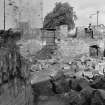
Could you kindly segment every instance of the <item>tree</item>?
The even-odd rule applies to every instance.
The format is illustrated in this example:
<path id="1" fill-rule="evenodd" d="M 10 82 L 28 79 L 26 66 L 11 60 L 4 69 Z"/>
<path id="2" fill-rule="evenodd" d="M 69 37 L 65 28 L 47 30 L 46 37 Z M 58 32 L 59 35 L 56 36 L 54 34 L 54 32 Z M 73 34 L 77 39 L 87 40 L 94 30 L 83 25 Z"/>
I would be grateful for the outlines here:
<path id="1" fill-rule="evenodd" d="M 56 26 L 64 25 L 64 24 L 68 25 L 68 29 L 72 29 L 75 25 L 74 21 L 78 18 L 77 17 L 74 11 L 73 12 L 73 7 L 72 7 L 67 3 L 63 3 L 59 2 L 58 4 L 57 2 L 53 10 L 53 11 L 47 14 L 44 19 L 43 28 L 51 28 L 49 29 L 54 28 L 56 28 Z"/>

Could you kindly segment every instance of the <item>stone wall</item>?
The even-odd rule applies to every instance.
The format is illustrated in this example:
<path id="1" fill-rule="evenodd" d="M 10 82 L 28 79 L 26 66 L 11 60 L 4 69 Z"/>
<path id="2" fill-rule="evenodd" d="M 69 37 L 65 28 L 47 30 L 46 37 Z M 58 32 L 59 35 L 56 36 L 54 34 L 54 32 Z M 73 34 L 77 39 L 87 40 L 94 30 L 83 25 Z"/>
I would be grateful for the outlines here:
<path id="1" fill-rule="evenodd" d="M 59 48 L 59 50 L 61 53 L 63 57 L 63 58 L 68 59 L 70 59 L 79 55 L 84 54 L 88 54 L 89 52 L 89 48 L 87 43 L 84 43 L 86 42 L 80 39 L 71 39 L 69 38 L 68 40 L 64 41 L 65 40 L 62 41 L 58 44 Z"/>

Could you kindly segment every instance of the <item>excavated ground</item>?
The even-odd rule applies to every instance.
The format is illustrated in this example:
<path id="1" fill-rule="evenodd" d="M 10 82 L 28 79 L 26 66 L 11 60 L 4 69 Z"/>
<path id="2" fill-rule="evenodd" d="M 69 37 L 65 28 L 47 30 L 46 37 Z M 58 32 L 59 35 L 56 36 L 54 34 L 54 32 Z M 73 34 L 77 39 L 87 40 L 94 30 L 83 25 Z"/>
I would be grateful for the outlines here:
<path id="1" fill-rule="evenodd" d="M 33 90 L 34 98 L 34 103 L 38 105 L 104 105 L 105 103 L 105 90 L 104 92 L 105 86 L 104 81 L 105 79 L 103 74 L 102 76 L 99 72 L 98 76 L 94 75 L 95 74 L 93 68 L 91 68 L 93 63 L 94 63 L 92 58 L 89 58 L 89 44 L 90 45 L 98 42 L 94 39 L 86 39 L 79 38 L 81 39 L 74 39 L 66 40 L 66 43 L 64 42 L 59 43 L 58 46 L 58 50 L 55 55 L 53 55 L 52 59 L 42 60 L 34 60 L 33 59 L 34 63 L 32 63 L 32 77 L 31 82 Z M 90 67 L 88 67 L 82 63 L 89 59 L 90 59 Z M 60 73 L 62 70 L 64 74 L 56 73 L 60 71 Z M 86 56 L 87 58 L 83 57 Z"/>

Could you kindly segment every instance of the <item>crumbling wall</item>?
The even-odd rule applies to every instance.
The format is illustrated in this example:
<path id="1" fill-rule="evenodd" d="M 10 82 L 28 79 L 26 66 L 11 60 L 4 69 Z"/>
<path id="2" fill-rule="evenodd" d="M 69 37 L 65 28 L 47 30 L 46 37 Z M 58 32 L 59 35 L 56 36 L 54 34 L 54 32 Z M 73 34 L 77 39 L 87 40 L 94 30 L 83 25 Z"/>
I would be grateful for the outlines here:
<path id="1" fill-rule="evenodd" d="M 43 105 L 43 103 L 47 103 L 44 105 L 49 105 L 49 102 L 52 105 L 54 104 L 56 100 L 50 100 L 51 97 L 56 97 L 62 104 L 62 101 L 66 104 L 63 105 L 104 105 L 105 103 L 105 92 L 104 81 L 105 81 L 104 77 L 100 76 L 95 78 L 92 78 L 93 81 L 87 81 L 87 79 L 82 77 L 80 78 L 79 78 L 75 76 L 71 77 L 67 77 L 67 76 L 62 73 L 64 72 L 58 72 L 55 76 L 51 77 L 51 78 L 48 83 L 48 81 L 40 82 L 33 85 L 34 95 L 35 93 L 34 98 L 37 100 L 35 101 L 40 101 L 37 103 L 44 102 L 41 104 L 36 104 L 39 105 Z M 61 105 L 60 103 L 56 105 Z M 54 92 L 53 93 L 53 94 L 50 93 Z M 62 100 L 60 100 L 61 98 Z M 46 85 L 43 85 L 44 84 Z"/>
<path id="2" fill-rule="evenodd" d="M 89 49 L 88 44 L 83 41 L 84 40 L 78 39 L 79 40 L 75 39 L 67 39 L 69 40 L 64 41 L 66 40 L 63 40 L 58 44 L 59 48 L 58 50 L 60 51 L 63 57 L 64 58 L 68 59 L 69 57 L 71 59 L 72 58 L 79 55 L 88 53 L 89 51 Z"/>

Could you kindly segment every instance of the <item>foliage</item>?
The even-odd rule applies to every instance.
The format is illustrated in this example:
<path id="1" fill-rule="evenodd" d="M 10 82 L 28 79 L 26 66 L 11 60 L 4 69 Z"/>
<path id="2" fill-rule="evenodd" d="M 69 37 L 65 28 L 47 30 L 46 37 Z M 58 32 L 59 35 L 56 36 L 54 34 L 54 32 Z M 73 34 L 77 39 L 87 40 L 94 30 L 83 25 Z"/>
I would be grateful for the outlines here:
<path id="1" fill-rule="evenodd" d="M 78 18 L 77 17 L 74 11 L 73 12 L 73 7 L 71 7 L 68 3 L 64 3 L 58 2 L 60 3 L 56 3 L 56 5 L 52 12 L 49 13 L 45 16 L 44 21 L 43 28 L 55 28 L 57 26 L 64 25 L 64 24 L 68 25 L 69 30 L 70 29 L 74 27 L 75 25 L 74 21 Z"/>

